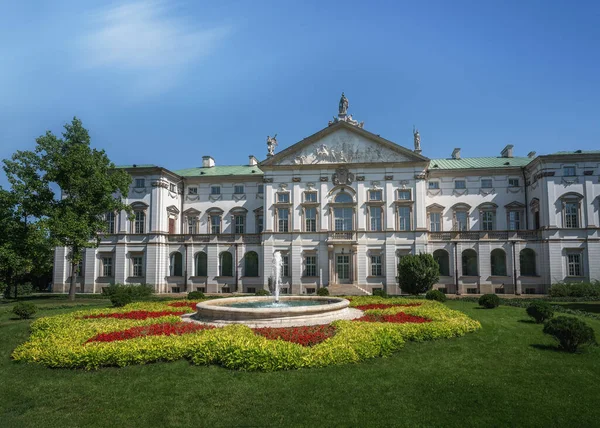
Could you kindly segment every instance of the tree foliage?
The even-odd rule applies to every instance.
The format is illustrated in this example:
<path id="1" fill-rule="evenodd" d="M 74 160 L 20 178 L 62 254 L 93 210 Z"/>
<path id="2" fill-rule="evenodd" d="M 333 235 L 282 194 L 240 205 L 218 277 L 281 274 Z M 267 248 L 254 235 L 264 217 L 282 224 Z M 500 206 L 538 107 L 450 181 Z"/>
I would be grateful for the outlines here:
<path id="1" fill-rule="evenodd" d="M 68 247 L 72 274 L 69 294 L 69 298 L 74 300 L 75 294 L 77 266 L 82 259 L 84 249 L 96 247 L 100 239 L 98 233 L 106 230 L 105 216 L 107 212 L 129 211 L 128 207 L 124 204 L 120 195 L 126 195 L 132 178 L 124 171 L 116 169 L 103 150 L 94 149 L 90 145 L 90 136 L 79 119 L 74 118 L 70 124 L 66 124 L 61 139 L 50 132 L 36 139 L 35 151 L 17 151 L 10 160 L 5 160 L 5 170 L 12 188 L 11 192 L 17 203 L 16 211 L 26 218 L 36 218 L 35 224 L 46 233 L 52 245 Z"/>
<path id="2" fill-rule="evenodd" d="M 401 289 L 406 292 L 416 295 L 426 292 L 431 289 L 433 285 L 439 280 L 439 266 L 432 255 L 421 253 L 417 255 L 409 255 L 402 257 L 398 265 L 398 275 L 397 279 Z"/>

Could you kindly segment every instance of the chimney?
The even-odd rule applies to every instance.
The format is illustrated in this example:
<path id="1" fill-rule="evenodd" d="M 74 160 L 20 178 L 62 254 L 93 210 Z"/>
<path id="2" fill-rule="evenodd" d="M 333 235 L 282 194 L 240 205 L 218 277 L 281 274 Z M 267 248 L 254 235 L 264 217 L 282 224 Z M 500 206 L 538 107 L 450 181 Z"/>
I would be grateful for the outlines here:
<path id="1" fill-rule="evenodd" d="M 255 156 L 251 155 L 249 155 L 249 166 L 256 166 L 258 163 L 258 161 Z"/>
<path id="2" fill-rule="evenodd" d="M 508 144 L 501 152 L 501 157 L 506 158 L 512 158 L 513 156 L 513 147 L 515 146 Z"/>
<path id="3" fill-rule="evenodd" d="M 210 156 L 203 156 L 202 159 L 202 167 L 205 168 L 215 167 L 215 162 L 213 158 Z"/>
<path id="4" fill-rule="evenodd" d="M 528 153 L 527 156 L 529 158 L 534 158 L 536 154 L 536 152 L 534 151 L 532 151 Z"/>
<path id="5" fill-rule="evenodd" d="M 462 149 L 458 148 L 455 148 L 452 153 L 452 159 L 461 159 L 460 150 Z"/>

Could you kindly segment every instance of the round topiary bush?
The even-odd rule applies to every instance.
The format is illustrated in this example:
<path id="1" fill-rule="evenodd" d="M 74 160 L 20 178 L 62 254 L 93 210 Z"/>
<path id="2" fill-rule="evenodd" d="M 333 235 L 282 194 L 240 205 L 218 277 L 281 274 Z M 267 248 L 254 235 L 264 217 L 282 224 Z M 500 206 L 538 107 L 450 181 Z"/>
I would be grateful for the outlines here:
<path id="1" fill-rule="evenodd" d="M 478 302 L 480 306 L 481 306 L 487 309 L 492 309 L 498 307 L 500 303 L 500 300 L 498 296 L 494 294 L 485 294 L 480 297 Z"/>
<path id="2" fill-rule="evenodd" d="M 256 294 L 254 295 L 259 296 L 270 296 L 271 294 L 268 290 L 264 289 L 260 289 L 254 293 Z"/>
<path id="3" fill-rule="evenodd" d="M 536 323 L 542 323 L 547 320 L 551 318 L 554 314 L 554 310 L 550 304 L 546 302 L 540 301 L 535 301 L 530 303 L 526 310 L 528 315 L 535 319 Z"/>
<path id="4" fill-rule="evenodd" d="M 132 303 L 133 299 L 132 295 L 130 293 L 123 289 L 118 289 L 110 298 L 111 302 L 114 307 L 122 307 L 130 303 Z"/>
<path id="5" fill-rule="evenodd" d="M 188 293 L 187 298 L 189 300 L 204 299 L 205 297 L 204 293 L 200 291 L 192 291 Z"/>
<path id="6" fill-rule="evenodd" d="M 329 296 L 330 294 L 328 288 L 324 287 L 317 289 L 317 295 L 320 296 Z"/>
<path id="7" fill-rule="evenodd" d="M 426 293 L 425 298 L 428 300 L 432 300 L 442 302 L 446 302 L 447 298 L 445 294 L 439 290 L 435 289 L 431 290 L 430 290 Z"/>
<path id="8" fill-rule="evenodd" d="M 21 319 L 27 319 L 31 318 L 33 314 L 37 313 L 37 308 L 34 304 L 26 302 L 18 302 L 13 308 L 12 312 Z"/>
<path id="9" fill-rule="evenodd" d="M 589 325 L 577 318 L 565 316 L 559 316 L 547 321 L 544 326 L 543 332 L 554 337 L 559 343 L 559 347 L 564 350 L 572 353 L 576 352 L 579 346 L 596 343 L 594 331 Z"/>

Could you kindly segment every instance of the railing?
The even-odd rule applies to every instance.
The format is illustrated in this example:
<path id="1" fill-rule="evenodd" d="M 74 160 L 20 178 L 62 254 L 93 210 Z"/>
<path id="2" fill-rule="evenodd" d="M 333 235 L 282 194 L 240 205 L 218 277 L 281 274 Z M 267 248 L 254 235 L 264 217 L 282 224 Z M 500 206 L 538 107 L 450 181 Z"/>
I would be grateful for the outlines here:
<path id="1" fill-rule="evenodd" d="M 499 241 L 518 240 L 539 240 L 541 237 L 540 231 L 536 230 L 527 230 L 509 231 L 503 230 L 505 231 L 461 231 L 439 232 L 429 232 L 428 235 L 430 241 L 441 241 L 464 240 L 470 241 L 489 240 Z"/>
<path id="2" fill-rule="evenodd" d="M 173 234 L 167 235 L 168 242 L 202 243 L 234 243 L 255 244 L 259 244 L 261 241 L 260 234 L 228 234 Z"/>
<path id="3" fill-rule="evenodd" d="M 333 232 L 329 232 L 328 239 L 330 241 L 334 240 L 337 241 L 351 241 L 355 240 L 355 233 L 352 231 L 331 231 Z"/>

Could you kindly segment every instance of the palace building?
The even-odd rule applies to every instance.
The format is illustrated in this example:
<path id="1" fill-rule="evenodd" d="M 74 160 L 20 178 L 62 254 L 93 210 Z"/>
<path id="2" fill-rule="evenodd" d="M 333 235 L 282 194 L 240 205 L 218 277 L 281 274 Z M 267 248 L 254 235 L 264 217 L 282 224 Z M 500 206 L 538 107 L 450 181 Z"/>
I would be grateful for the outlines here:
<path id="1" fill-rule="evenodd" d="M 411 150 L 368 131 L 348 113 L 348 99 L 342 94 L 337 117 L 321 130 L 276 154 L 277 138 L 267 138 L 267 159 L 261 162 L 251 155 L 246 165 L 220 166 L 211 156 L 204 156 L 200 167 L 171 171 L 156 165 L 123 166 L 134 179 L 126 200 L 133 210 L 132 220 L 124 213 L 107 213 L 108 233 L 103 235 L 98 248 L 88 249 L 76 275 L 80 292 L 99 293 L 104 285 L 115 283 L 149 283 L 160 293 L 198 290 L 211 293 L 251 292 L 268 287 L 274 251 L 280 251 L 283 257 L 283 287 L 287 293 L 311 294 L 321 287 L 366 294 L 381 288 L 392 294 L 401 294 L 396 279 L 398 262 L 405 254 L 432 253 L 441 267 L 438 288 L 448 293 L 465 294 L 499 293 L 504 294 L 546 293 L 552 282 L 600 280 L 600 151 L 574 150 L 539 156 L 532 152 L 526 157 L 513 156 L 513 145 L 506 146 L 497 157 L 464 158 L 457 147 L 448 158 L 431 159 L 422 155 L 419 131 L 415 131 Z M 68 291 L 71 275 L 67 248 L 56 248 L 53 291 Z"/>

